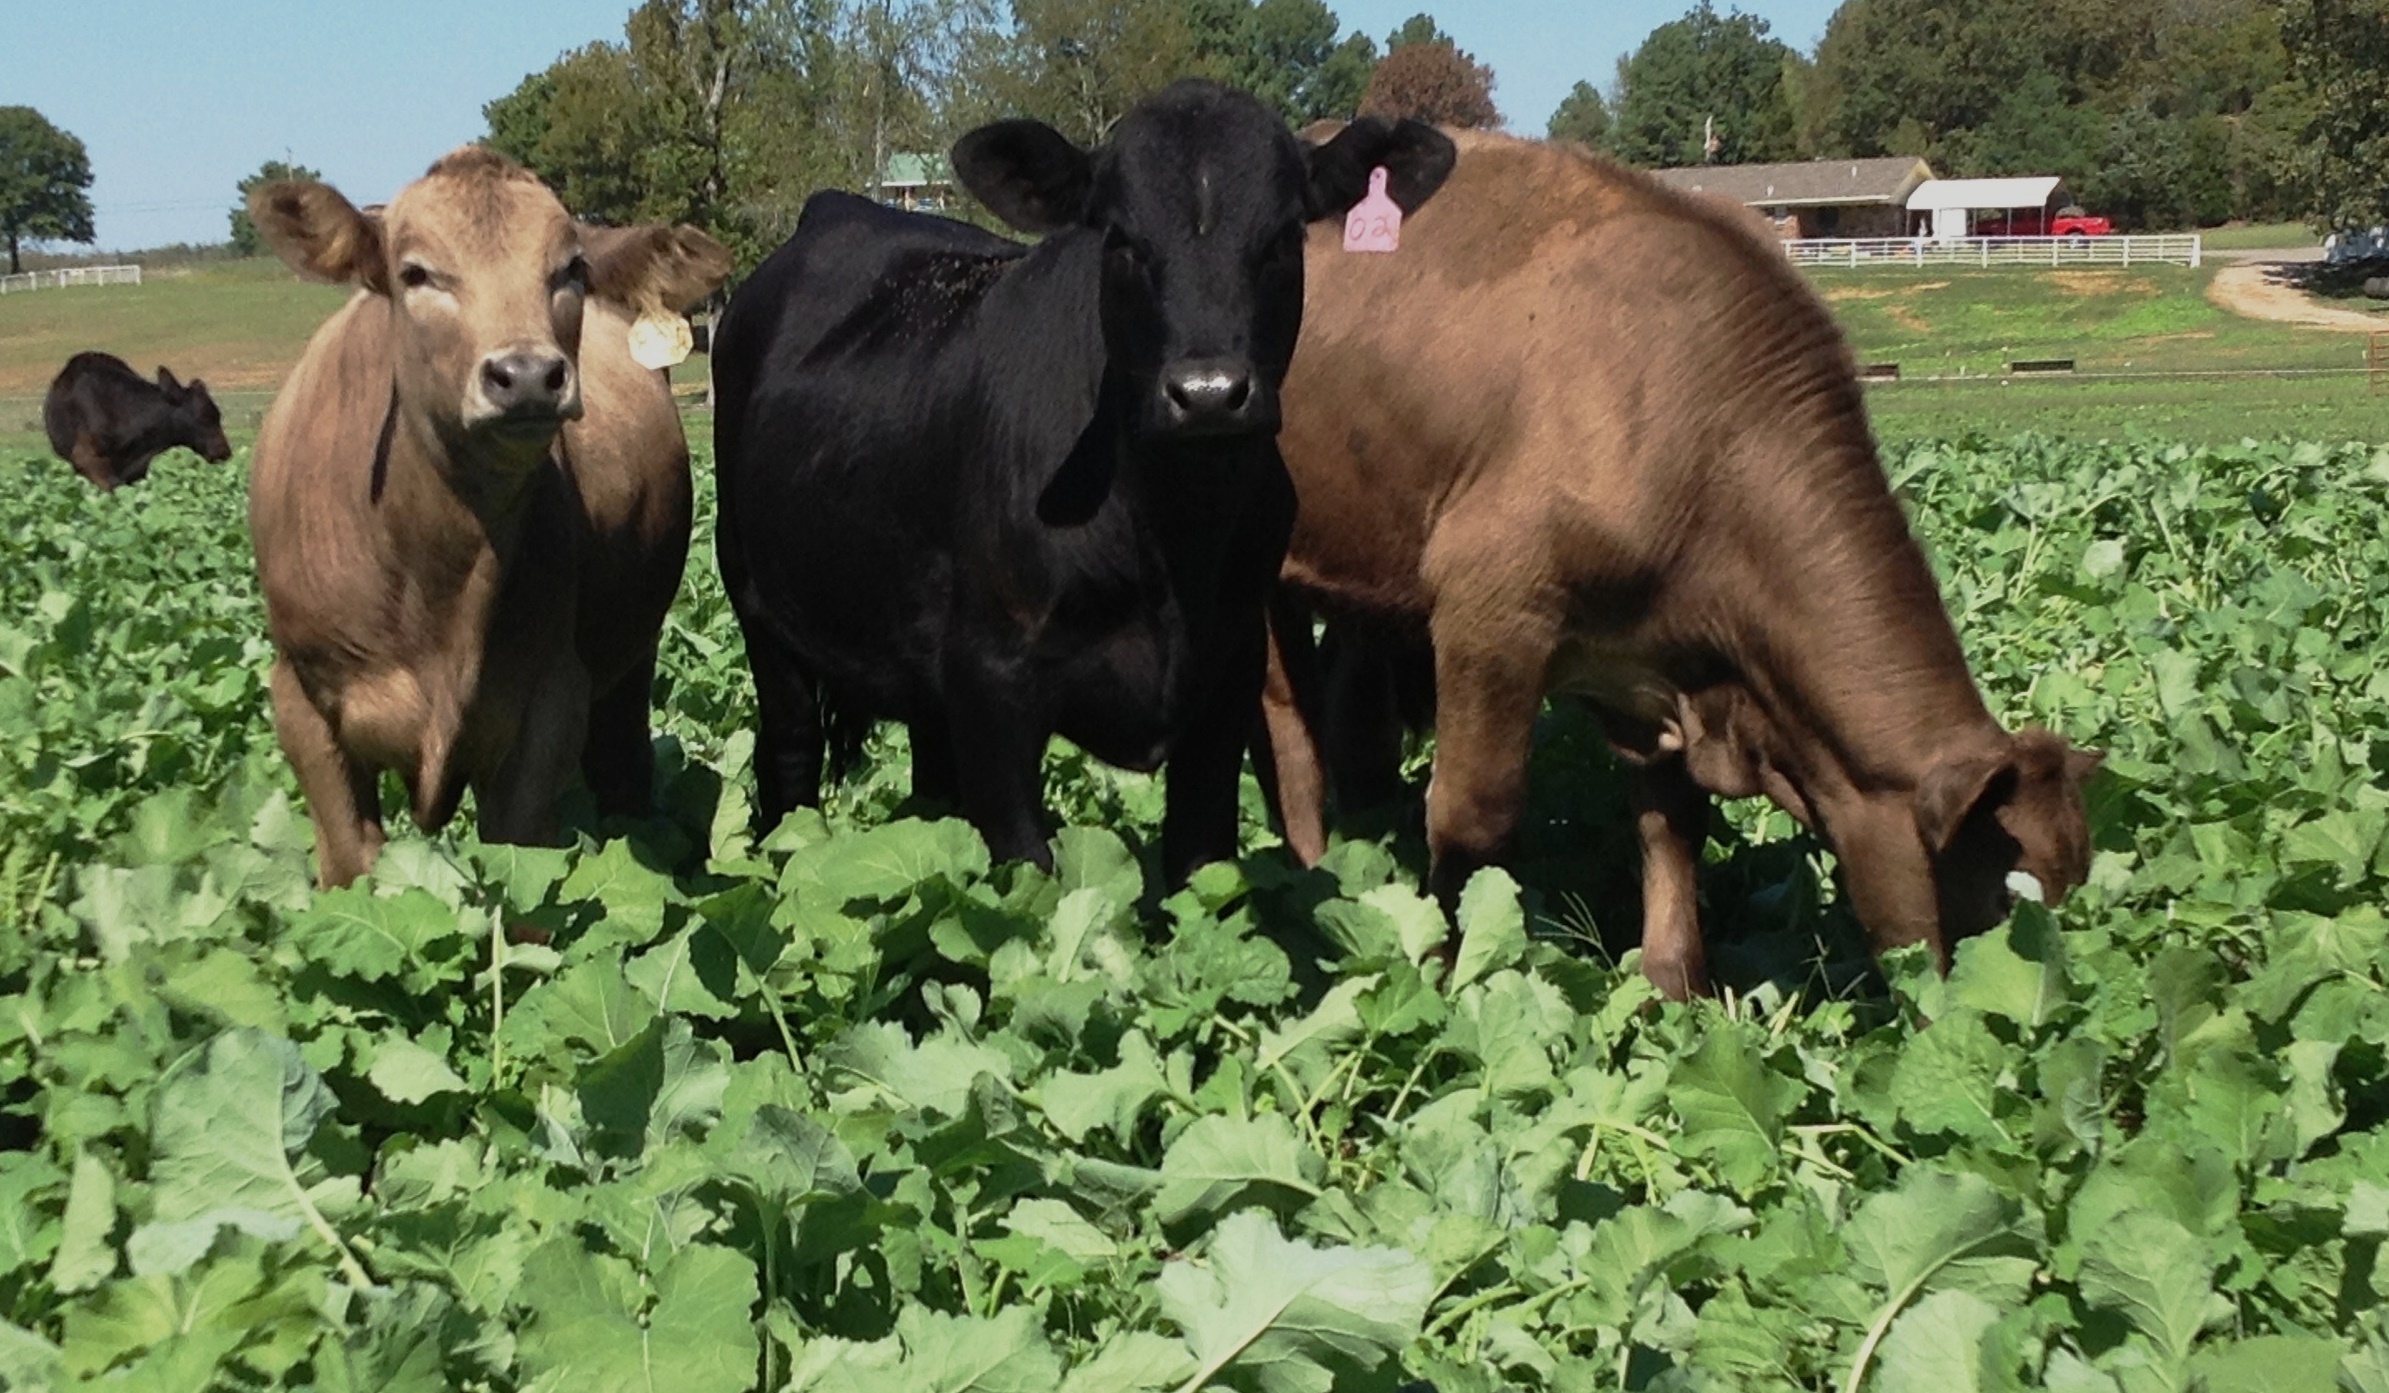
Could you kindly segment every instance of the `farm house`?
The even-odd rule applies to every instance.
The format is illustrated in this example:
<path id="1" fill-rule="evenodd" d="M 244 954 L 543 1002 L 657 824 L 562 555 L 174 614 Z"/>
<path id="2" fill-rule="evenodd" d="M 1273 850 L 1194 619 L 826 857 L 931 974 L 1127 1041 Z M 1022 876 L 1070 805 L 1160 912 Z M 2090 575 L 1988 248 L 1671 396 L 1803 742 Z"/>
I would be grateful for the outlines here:
<path id="1" fill-rule="evenodd" d="M 1915 190 L 1935 180 L 1929 164 L 1912 156 L 1730 166 L 1696 166 L 1653 171 L 1659 179 L 1679 189 L 1722 196 L 1746 204 L 1766 217 L 1783 238 L 1870 238 L 1906 236 L 1909 199 Z"/>

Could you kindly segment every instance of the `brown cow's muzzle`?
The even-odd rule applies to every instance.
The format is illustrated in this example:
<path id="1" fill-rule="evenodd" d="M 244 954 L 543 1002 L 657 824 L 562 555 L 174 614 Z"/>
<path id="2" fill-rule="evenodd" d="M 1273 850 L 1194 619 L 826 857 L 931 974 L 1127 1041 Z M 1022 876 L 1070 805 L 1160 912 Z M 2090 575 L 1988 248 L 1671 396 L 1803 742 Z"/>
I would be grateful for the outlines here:
<path id="1" fill-rule="evenodd" d="M 467 403 L 466 424 L 471 428 L 511 430 L 553 429 L 565 420 L 579 419 L 582 409 L 577 373 L 571 359 L 551 348 L 519 346 L 488 355 L 481 362 Z"/>

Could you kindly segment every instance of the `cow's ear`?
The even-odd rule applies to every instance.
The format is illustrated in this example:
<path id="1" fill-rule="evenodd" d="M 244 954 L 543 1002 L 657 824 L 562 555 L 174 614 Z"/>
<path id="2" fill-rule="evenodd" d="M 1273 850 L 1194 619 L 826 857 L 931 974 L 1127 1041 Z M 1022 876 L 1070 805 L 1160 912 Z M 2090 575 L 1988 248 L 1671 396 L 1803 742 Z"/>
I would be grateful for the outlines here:
<path id="1" fill-rule="evenodd" d="M 2017 762 L 2011 755 L 1996 753 L 1945 761 L 1931 769 L 1920 783 L 1915 794 L 1914 809 L 1919 834 L 1929 852 L 1938 855 L 1948 850 L 1973 812 L 1987 802 L 1997 804 L 2012 796 L 2020 776 Z"/>
<path id="2" fill-rule="evenodd" d="M 688 226 L 615 228 L 581 225 L 580 232 L 592 293 L 615 303 L 640 310 L 658 305 L 675 315 L 711 295 L 724 283 L 734 264 L 730 251 L 704 232 Z"/>
<path id="3" fill-rule="evenodd" d="M 261 186 L 250 193 L 247 206 L 257 229 L 279 258 L 304 278 L 337 284 L 355 284 L 377 294 L 389 294 L 389 274 L 380 221 L 361 212 L 330 186 L 310 181 L 282 181 Z"/>
<path id="4" fill-rule="evenodd" d="M 169 395 L 180 394 L 184 389 L 168 366 L 160 365 L 156 377 L 156 384 Z"/>
<path id="5" fill-rule="evenodd" d="M 1028 234 L 1048 233 L 1075 224 L 1084 217 L 1092 190 L 1093 170 L 1091 156 L 1050 127 L 1032 120 L 1014 119 L 994 123 L 966 133 L 951 149 L 951 163 L 959 182 L 1008 225 Z"/>
<path id="6" fill-rule="evenodd" d="M 1379 117 L 1362 117 L 1348 124 L 1330 138 L 1308 149 L 1310 217 L 1320 219 L 1343 215 L 1368 192 L 1370 171 L 1381 166 L 1388 171 L 1387 193 L 1405 214 L 1415 212 L 1445 183 L 1457 159 L 1457 148 L 1448 136 L 1426 124 L 1408 118 L 1392 122 Z"/>

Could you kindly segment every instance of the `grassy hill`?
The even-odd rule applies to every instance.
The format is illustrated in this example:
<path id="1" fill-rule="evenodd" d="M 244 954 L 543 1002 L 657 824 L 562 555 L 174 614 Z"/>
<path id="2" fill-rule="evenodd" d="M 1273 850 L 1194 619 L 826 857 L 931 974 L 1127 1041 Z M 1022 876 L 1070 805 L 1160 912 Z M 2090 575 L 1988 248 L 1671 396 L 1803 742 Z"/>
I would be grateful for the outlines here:
<path id="1" fill-rule="evenodd" d="M 1977 434 L 2002 437 L 2027 429 L 2087 440 L 2139 432 L 2189 441 L 2234 441 L 2246 435 L 2389 440 L 2389 397 L 2373 397 L 2362 372 L 2363 337 L 2241 319 L 2206 301 L 2212 270 L 2157 266 L 2115 270 L 1819 270 L 1814 281 L 1841 320 L 1863 362 L 1900 362 L 1904 381 L 1870 390 L 1879 433 L 1892 440 Z M 85 348 L 116 352 L 146 374 L 162 363 L 216 387 L 235 440 L 248 436 L 313 329 L 342 301 L 343 290 L 301 282 L 273 260 L 259 259 L 153 273 L 140 287 L 83 288 L 0 296 L 0 448 L 39 449 L 40 396 L 64 359 Z M 2073 358 L 2081 375 L 2066 379 L 2012 380 L 2004 365 L 2020 358 Z M 703 381 L 703 359 L 694 359 L 675 374 L 684 384 Z"/>

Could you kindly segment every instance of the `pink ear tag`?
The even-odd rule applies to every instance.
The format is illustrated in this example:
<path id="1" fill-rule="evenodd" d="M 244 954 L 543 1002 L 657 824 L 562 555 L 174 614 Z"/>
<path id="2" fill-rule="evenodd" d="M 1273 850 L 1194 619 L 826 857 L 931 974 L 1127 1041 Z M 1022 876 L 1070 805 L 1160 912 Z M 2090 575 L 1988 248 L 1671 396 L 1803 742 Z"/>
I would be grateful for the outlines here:
<path id="1" fill-rule="evenodd" d="M 1386 194 L 1388 171 L 1380 165 L 1371 171 L 1369 193 L 1349 211 L 1346 221 L 1343 246 L 1346 252 L 1389 253 L 1398 251 L 1403 212 Z"/>

